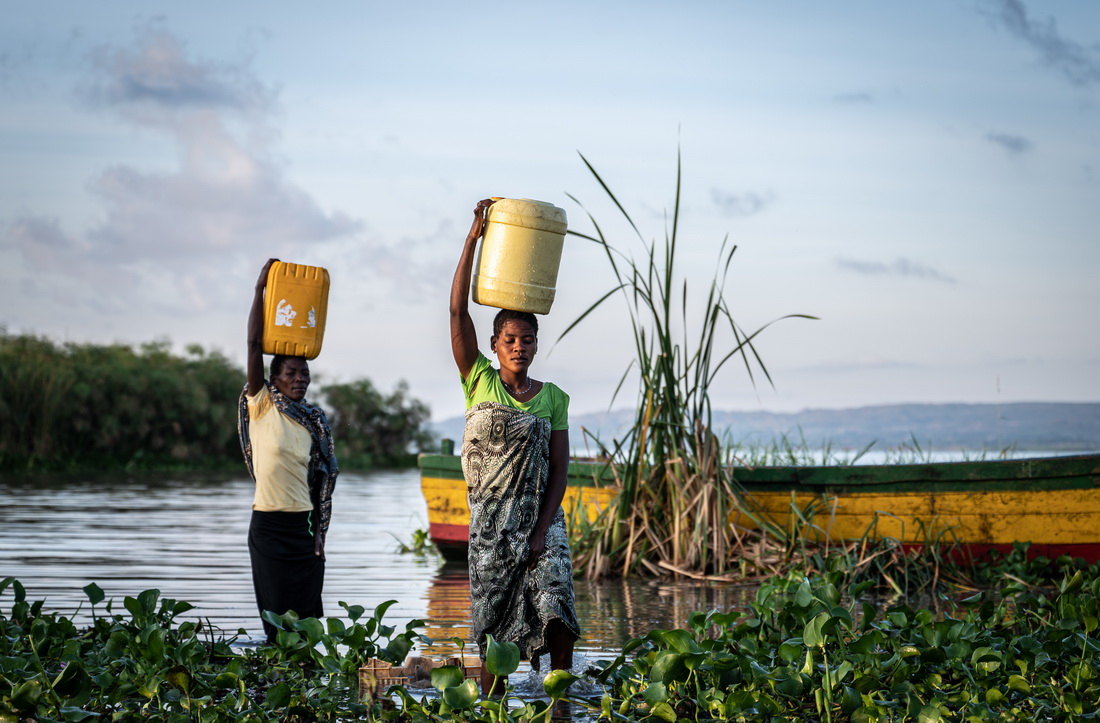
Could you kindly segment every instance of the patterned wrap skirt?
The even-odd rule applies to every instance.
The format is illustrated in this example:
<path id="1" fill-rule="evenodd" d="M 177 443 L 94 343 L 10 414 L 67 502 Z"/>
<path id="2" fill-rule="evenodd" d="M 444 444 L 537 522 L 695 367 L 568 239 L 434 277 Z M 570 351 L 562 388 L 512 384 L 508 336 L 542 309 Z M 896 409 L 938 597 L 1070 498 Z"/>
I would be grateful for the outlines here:
<path id="1" fill-rule="evenodd" d="M 550 422 L 523 411 L 494 402 L 485 402 L 467 409 L 462 452 L 462 467 L 467 484 L 470 511 L 469 558 L 473 628 L 483 659 L 487 634 L 498 641 L 516 643 L 523 659 L 529 659 L 537 671 L 539 667 L 539 656 L 547 652 L 546 628 L 553 621 L 558 620 L 578 638 L 571 558 L 563 510 L 559 507 L 545 538 L 545 552 L 532 570 L 527 567 L 530 537 L 536 523 L 549 478 L 549 456 Z"/>

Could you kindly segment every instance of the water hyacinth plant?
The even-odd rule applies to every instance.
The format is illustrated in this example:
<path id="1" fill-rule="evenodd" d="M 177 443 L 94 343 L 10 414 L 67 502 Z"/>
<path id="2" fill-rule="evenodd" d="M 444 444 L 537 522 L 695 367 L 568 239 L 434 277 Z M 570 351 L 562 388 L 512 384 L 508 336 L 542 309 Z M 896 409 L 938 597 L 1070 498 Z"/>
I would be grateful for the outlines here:
<path id="1" fill-rule="evenodd" d="M 628 718 L 649 720 L 978 721 L 1084 720 L 1100 717 L 1100 644 L 1096 639 L 1100 578 L 1096 566 L 1086 570 L 1069 567 L 1055 588 L 1039 589 L 1015 581 L 965 600 L 961 616 L 940 616 L 902 604 L 881 610 L 860 599 L 872 581 L 843 586 L 848 574 L 842 558 L 827 559 L 823 574 L 811 578 L 795 573 L 760 586 L 749 612 L 700 612 L 690 616 L 688 629 L 656 630 L 627 644 L 619 657 L 605 664 L 600 678 L 608 685 L 607 705 Z"/>
<path id="2" fill-rule="evenodd" d="M 712 430 L 711 386 L 729 362 L 739 361 L 753 384 L 760 375 L 770 383 L 771 378 L 753 342 L 773 321 L 749 333 L 737 324 L 724 288 L 737 246 L 724 239 L 719 248 L 715 275 L 703 291 L 702 311 L 690 311 L 689 297 L 699 293 L 676 268 L 679 234 L 681 178 L 678 156 L 676 190 L 670 222 L 662 241 L 647 241 L 602 177 L 582 154 L 583 161 L 644 247 L 640 261 L 612 245 L 591 213 L 594 236 L 572 230 L 568 233 L 601 245 L 615 277 L 615 285 L 565 329 L 562 338 L 607 301 L 619 295 L 626 303 L 633 333 L 634 359 L 619 381 L 616 396 L 633 367 L 639 376 L 636 418 L 632 430 L 622 439 L 606 444 L 594 440 L 619 473 L 622 491 L 601 535 L 586 535 L 575 552 L 581 569 L 591 578 L 614 572 L 625 575 L 683 573 L 723 575 L 738 563 L 742 535 L 727 522 L 736 505 L 744 507 L 724 445 Z M 792 313 L 780 319 L 816 317 Z M 768 520 L 758 519 L 758 524 L 768 530 Z"/>
<path id="3" fill-rule="evenodd" d="M 373 656 L 399 664 L 417 641 L 425 640 L 414 631 L 423 622 L 411 621 L 402 632 L 384 624 L 383 616 L 394 601 L 383 603 L 369 617 L 364 607 L 341 602 L 349 620 L 300 618 L 292 613 L 265 616 L 279 629 L 276 644 L 252 648 L 235 646 L 235 639 L 199 621 L 178 622 L 176 617 L 194 609 L 188 602 L 162 598 L 155 588 L 125 598 L 119 611 L 107 597 L 94 582 L 83 588 L 92 610 L 92 625 L 81 630 L 70 618 L 45 609 L 44 600 L 30 601 L 18 579 L 0 579 L 0 597 L 12 596 L 9 609 L 0 612 L 0 722 L 124 720 L 177 721 L 243 721 L 356 719 L 369 713 L 369 706 L 357 700 L 357 669 Z"/>
<path id="4" fill-rule="evenodd" d="M 27 597 L 20 583 L 10 578 L 0 581 L 0 721 L 150 720 L 155 721 L 468 721 L 502 723 L 554 720 L 558 703 L 568 701 L 576 721 L 1058 721 L 1100 719 L 1100 566 L 1082 567 L 1071 560 L 1045 561 L 1041 578 L 1035 560 L 1005 560 L 989 572 L 1001 583 L 962 601 L 946 615 L 905 603 L 877 606 L 863 597 L 874 581 L 862 578 L 844 555 L 833 555 L 813 561 L 818 572 L 793 568 L 764 582 L 744 611 L 700 611 L 689 615 L 684 628 L 656 629 L 626 643 L 614 658 L 595 662 L 596 694 L 585 698 L 568 694 L 577 677 L 567 671 L 552 671 L 543 682 L 544 698 L 518 698 L 509 684 L 497 697 L 484 693 L 454 665 L 431 669 L 432 695 L 393 685 L 379 697 L 358 698 L 354 671 L 371 655 L 398 663 L 419 639 L 409 628 L 399 634 L 381 622 L 387 603 L 368 618 L 361 606 L 343 605 L 353 623 L 280 616 L 272 618 L 282 628 L 277 645 L 241 650 L 195 622 L 174 621 L 191 604 L 162 598 L 154 589 L 124 600 L 125 613 L 115 613 L 96 585 L 85 587 L 95 620 L 87 630 Z M 495 676 L 516 672 L 520 656 L 514 644 L 488 641 L 485 664 Z"/>

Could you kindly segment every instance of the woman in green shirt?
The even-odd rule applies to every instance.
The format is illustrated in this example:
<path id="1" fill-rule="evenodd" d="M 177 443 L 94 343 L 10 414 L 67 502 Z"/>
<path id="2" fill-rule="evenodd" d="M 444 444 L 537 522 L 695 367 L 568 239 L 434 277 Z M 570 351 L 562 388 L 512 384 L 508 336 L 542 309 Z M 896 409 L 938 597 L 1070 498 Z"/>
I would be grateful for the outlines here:
<path id="1" fill-rule="evenodd" d="M 576 618 L 570 553 L 561 502 L 564 496 L 569 455 L 568 426 L 568 395 L 554 384 L 533 379 L 528 372 L 537 350 L 538 320 L 533 314 L 502 309 L 496 316 L 490 347 L 498 359 L 498 369 L 480 352 L 468 306 L 474 252 L 491 200 L 479 201 L 454 277 L 450 301 L 452 349 L 462 380 L 467 410 L 462 452 L 463 471 L 468 487 L 470 514 L 469 562 L 474 633 L 484 659 L 486 635 L 518 644 L 521 654 L 538 671 L 540 654 L 549 653 L 551 668 L 569 670 L 579 629 Z M 493 689 L 493 676 L 482 671 L 482 690 Z M 497 681 L 498 693 L 504 681 Z"/>

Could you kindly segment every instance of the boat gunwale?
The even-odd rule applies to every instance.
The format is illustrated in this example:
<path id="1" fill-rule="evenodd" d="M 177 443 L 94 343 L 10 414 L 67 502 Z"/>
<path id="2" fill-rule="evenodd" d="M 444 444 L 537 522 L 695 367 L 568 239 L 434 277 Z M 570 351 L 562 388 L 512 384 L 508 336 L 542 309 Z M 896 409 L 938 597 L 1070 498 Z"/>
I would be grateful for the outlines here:
<path id="1" fill-rule="evenodd" d="M 1100 488 L 1100 453 L 1014 459 L 867 465 L 783 466 L 740 466 L 732 468 L 732 479 L 746 491 L 804 491 L 809 493 L 832 494 L 851 492 L 956 491 L 1029 491 Z M 568 484 L 575 487 L 617 485 L 616 475 L 610 461 L 575 457 L 569 464 Z M 425 453 L 419 456 L 418 463 L 422 476 L 462 478 L 461 458 L 456 455 Z"/>

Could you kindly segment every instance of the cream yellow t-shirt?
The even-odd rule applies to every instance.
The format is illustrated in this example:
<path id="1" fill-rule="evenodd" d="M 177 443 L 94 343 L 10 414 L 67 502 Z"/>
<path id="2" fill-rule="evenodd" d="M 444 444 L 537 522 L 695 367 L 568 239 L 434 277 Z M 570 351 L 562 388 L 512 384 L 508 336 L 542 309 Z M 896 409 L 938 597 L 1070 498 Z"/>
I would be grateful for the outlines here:
<path id="1" fill-rule="evenodd" d="M 309 432 L 301 425 L 279 412 L 265 383 L 255 396 L 246 396 L 250 421 L 249 429 L 256 486 L 252 509 L 259 511 L 276 511 L 299 512 L 314 509 L 309 495 L 307 479 L 308 463 L 312 440 Z"/>

